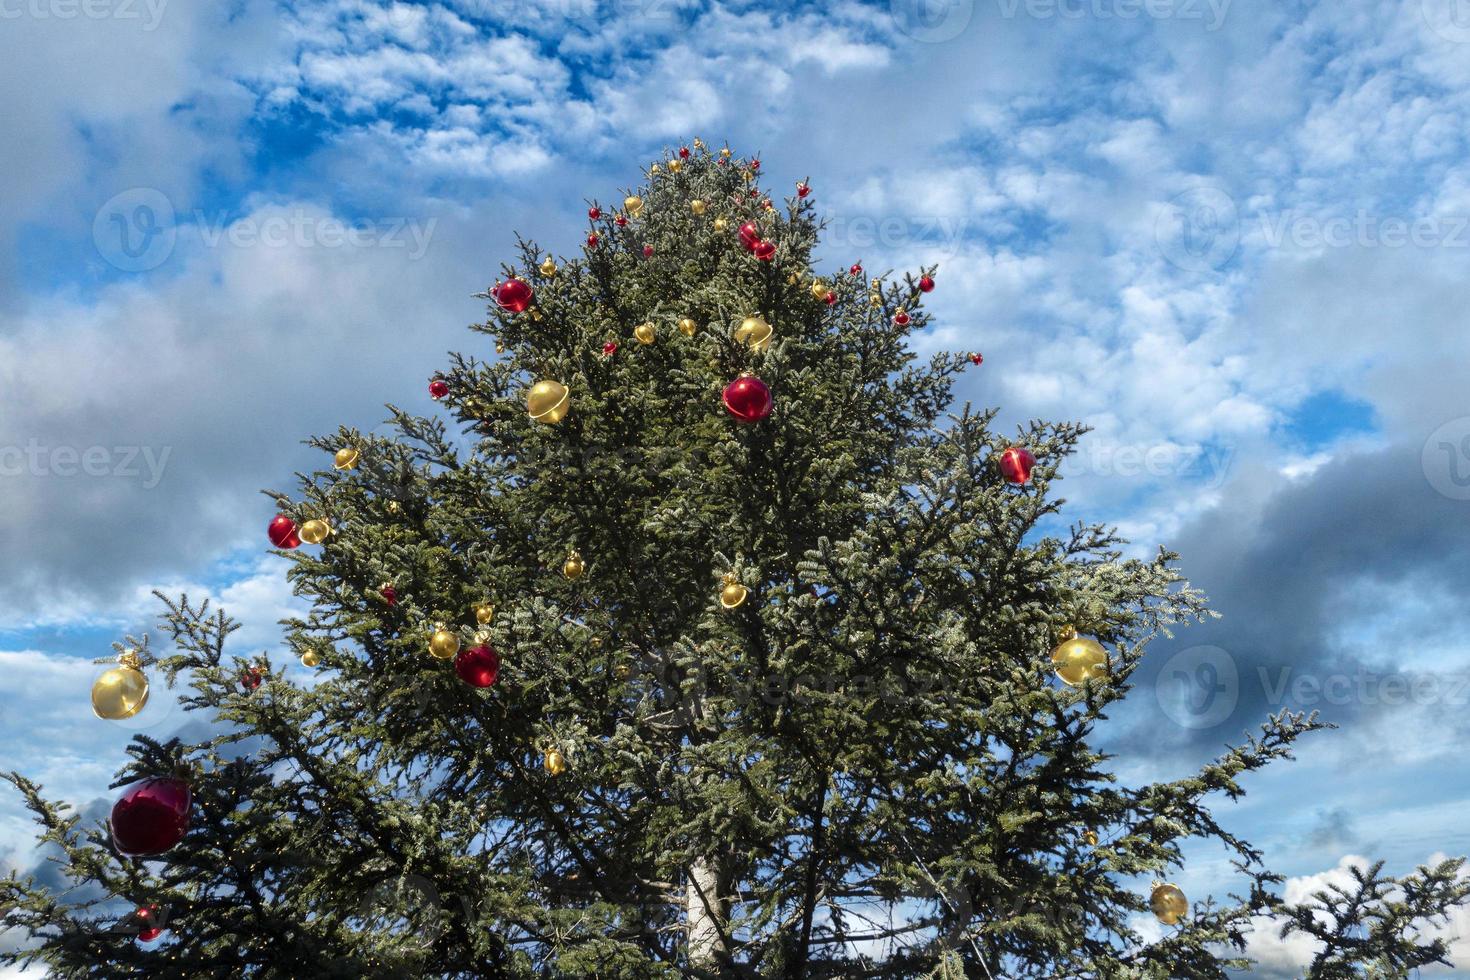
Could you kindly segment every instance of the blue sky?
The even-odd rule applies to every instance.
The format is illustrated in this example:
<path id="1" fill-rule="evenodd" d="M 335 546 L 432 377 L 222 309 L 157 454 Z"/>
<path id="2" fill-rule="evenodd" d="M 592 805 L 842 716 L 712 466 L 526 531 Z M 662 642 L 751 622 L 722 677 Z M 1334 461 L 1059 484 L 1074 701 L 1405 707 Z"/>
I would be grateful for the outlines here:
<path id="1" fill-rule="evenodd" d="M 822 5 L 603 0 L 183 4 L 178 0 L 17 0 L 0 6 L 0 80 L 11 95 L 0 152 L 8 187 L 0 202 L 0 575 L 0 743 L 52 792 L 83 805 L 103 797 L 128 732 L 91 717 L 84 692 L 110 641 L 153 625 L 152 588 L 214 595 L 246 624 L 238 649 L 269 648 L 291 603 L 279 561 L 263 554 L 267 488 L 290 488 L 292 471 L 319 464 L 299 442 L 341 424 L 373 428 L 386 401 L 432 412 L 423 386 L 448 351 L 485 345 L 466 330 L 517 231 L 561 252 L 577 247 L 587 199 L 615 200 L 642 164 L 695 136 L 760 154 L 768 188 L 808 178 L 830 223 L 821 262 L 879 269 L 940 265 L 924 348 L 984 351 L 961 396 L 1000 408 L 1007 427 L 1033 417 L 1080 419 L 1096 427 L 1062 484 L 1074 517 L 1117 522 L 1141 554 L 1171 546 L 1224 618 L 1157 644 L 1138 689 L 1105 737 L 1130 780 L 1179 776 L 1279 707 L 1317 708 L 1342 728 L 1304 743 L 1299 761 L 1247 782 L 1250 797 L 1221 811 L 1301 891 L 1363 856 L 1384 856 L 1395 870 L 1470 847 L 1462 818 L 1470 786 L 1462 760 L 1470 661 L 1460 601 L 1470 583 L 1470 364 L 1465 337 L 1470 229 L 1470 8 L 1461 0 L 900 0 Z M 1232 887 L 1223 852 L 1199 849 L 1178 878 L 1192 896 Z M 14 800 L 0 796 L 0 860 L 27 867 L 36 859 Z M 1307 949 L 1261 939 L 1262 972 L 1291 977 Z M 1470 964 L 1470 915 L 1450 926 Z M 180 719 L 161 710 L 151 730 L 166 731 Z"/>

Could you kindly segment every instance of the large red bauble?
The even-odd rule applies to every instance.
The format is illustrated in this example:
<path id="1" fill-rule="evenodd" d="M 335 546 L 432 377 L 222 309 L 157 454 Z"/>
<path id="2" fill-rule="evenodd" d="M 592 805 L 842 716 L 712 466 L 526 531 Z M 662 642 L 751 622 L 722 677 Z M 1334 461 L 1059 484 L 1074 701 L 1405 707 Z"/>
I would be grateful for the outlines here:
<path id="1" fill-rule="evenodd" d="M 429 393 L 434 400 L 440 400 L 449 394 L 449 386 L 447 382 L 441 378 L 434 378 L 429 385 Z"/>
<path id="2" fill-rule="evenodd" d="M 595 232 L 588 235 L 586 241 L 588 248 L 596 248 L 599 242 L 599 237 Z"/>
<path id="3" fill-rule="evenodd" d="M 650 258 L 654 253 L 654 248 L 650 245 L 645 245 L 642 251 L 645 258 Z"/>
<path id="4" fill-rule="evenodd" d="M 192 797 L 189 785 L 181 779 L 170 777 L 155 777 L 133 784 L 114 805 L 111 815 L 111 831 L 114 844 L 120 853 L 131 856 L 156 856 L 167 852 L 181 841 L 189 828 Z"/>
<path id="5" fill-rule="evenodd" d="M 796 191 L 799 198 L 806 198 L 810 192 L 809 185 L 802 183 L 797 185 Z"/>
<path id="6" fill-rule="evenodd" d="M 679 151 L 679 155 L 681 159 L 688 159 L 690 155 L 690 149 L 686 146 L 681 146 Z"/>
<path id="7" fill-rule="evenodd" d="M 765 239 L 757 244 L 752 252 L 759 261 L 772 261 L 776 251 L 776 244 Z"/>
<path id="8" fill-rule="evenodd" d="M 277 514 L 268 526 L 268 537 L 275 547 L 285 549 L 294 549 L 300 546 L 297 524 L 291 519 L 285 515 Z"/>
<path id="9" fill-rule="evenodd" d="M 1036 463 L 1034 455 L 1024 447 L 1012 447 L 1003 451 L 1000 456 L 998 465 L 1002 474 L 1007 481 L 1014 484 L 1024 484 L 1030 480 L 1032 471 Z"/>
<path id="10" fill-rule="evenodd" d="M 589 219 L 594 221 L 599 219 L 601 215 L 600 209 L 596 207 L 591 207 L 588 211 L 588 215 Z"/>
<path id="11" fill-rule="evenodd" d="M 498 286 L 494 292 L 494 297 L 497 303 L 501 308 L 513 313 L 520 313 L 525 311 L 530 305 L 534 298 L 534 291 L 530 285 L 521 280 L 512 278 Z"/>
<path id="12" fill-rule="evenodd" d="M 155 941 L 166 930 L 157 923 L 157 907 L 153 905 L 139 906 L 134 913 L 134 917 L 138 930 L 136 938 L 138 942 L 146 944 Z"/>
<path id="13" fill-rule="evenodd" d="M 749 251 L 754 251 L 761 240 L 759 229 L 754 222 L 746 222 L 739 226 L 737 234 L 743 246 Z"/>
<path id="14" fill-rule="evenodd" d="M 245 690 L 252 693 L 260 687 L 263 681 L 263 671 L 257 666 L 249 666 L 243 670 L 240 676 L 240 683 Z"/>
<path id="15" fill-rule="evenodd" d="M 849 270 L 850 274 L 854 276 L 861 276 L 863 272 L 862 266 L 858 263 L 854 263 Z"/>
<path id="16" fill-rule="evenodd" d="M 920 290 L 926 293 L 932 291 L 935 287 L 935 280 L 927 274 L 921 277 L 918 285 Z"/>
<path id="17" fill-rule="evenodd" d="M 742 375 L 726 386 L 723 395 L 723 403 L 731 415 L 740 423 L 751 423 L 758 422 L 768 417 L 772 409 L 772 397 L 768 386 L 758 378 L 752 375 Z"/>
<path id="18" fill-rule="evenodd" d="M 454 666 L 457 675 L 465 683 L 476 688 L 487 688 L 495 684 L 500 667 L 500 658 L 494 649 L 487 644 L 483 644 L 462 649 L 455 657 Z"/>

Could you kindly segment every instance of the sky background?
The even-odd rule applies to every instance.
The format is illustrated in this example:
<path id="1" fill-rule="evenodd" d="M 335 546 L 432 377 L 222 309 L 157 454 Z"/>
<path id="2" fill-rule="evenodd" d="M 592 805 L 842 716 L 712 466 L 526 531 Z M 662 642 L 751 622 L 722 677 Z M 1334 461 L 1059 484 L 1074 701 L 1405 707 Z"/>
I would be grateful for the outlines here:
<path id="1" fill-rule="evenodd" d="M 93 718 L 86 691 L 112 641 L 154 627 L 153 588 L 217 597 L 244 625 L 235 650 L 272 649 L 293 600 L 263 532 L 272 511 L 260 488 L 293 489 L 292 473 L 324 463 L 300 441 L 343 424 L 374 429 L 387 402 L 432 413 L 424 385 L 451 349 L 488 355 L 486 338 L 466 332 L 518 232 L 560 253 L 579 247 L 588 198 L 614 202 L 647 162 L 696 136 L 761 156 L 765 185 L 781 195 L 805 177 L 829 223 L 820 263 L 831 271 L 859 260 L 871 271 L 940 265 L 922 350 L 982 350 L 959 393 L 1012 426 L 1032 417 L 1085 421 L 1096 429 L 1063 471 L 1071 517 L 1117 523 L 1140 556 L 1166 544 L 1223 618 L 1158 643 L 1104 737 L 1127 781 L 1182 777 L 1279 708 L 1316 709 L 1341 729 L 1302 742 L 1298 760 L 1246 780 L 1247 798 L 1218 808 L 1226 827 L 1256 842 L 1296 896 L 1371 855 L 1396 872 L 1470 848 L 1470 782 L 1461 748 L 1470 732 L 1470 650 L 1462 598 L 1470 584 L 1470 145 L 1470 0 L 921 0 L 817 5 L 669 0 L 461 0 L 421 3 L 134 0 L 0 0 L 0 89 L 8 93 L 0 158 L 0 544 L 0 739 L 4 758 L 60 797 L 103 814 L 131 730 L 168 734 L 185 722 L 163 699 L 126 727 Z M 1239 888 L 1219 847 L 1193 847 L 1175 880 L 1194 898 Z M 16 798 L 0 791 L 0 862 L 30 868 L 38 859 Z M 1297 976 L 1307 948 L 1259 938 L 1262 975 Z M 1470 977 L 1470 913 L 1448 931 Z"/>

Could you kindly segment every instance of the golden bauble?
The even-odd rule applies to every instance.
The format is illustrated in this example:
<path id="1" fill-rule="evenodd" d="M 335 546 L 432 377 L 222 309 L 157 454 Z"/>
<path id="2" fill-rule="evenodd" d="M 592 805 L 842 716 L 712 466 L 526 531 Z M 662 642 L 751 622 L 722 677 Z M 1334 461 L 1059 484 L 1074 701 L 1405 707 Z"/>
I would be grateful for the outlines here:
<path id="1" fill-rule="evenodd" d="M 1091 847 L 1097 846 L 1099 839 L 1097 834 L 1094 830 L 1088 829 L 1082 834 L 1082 842 Z"/>
<path id="2" fill-rule="evenodd" d="M 334 468 L 338 470 L 351 470 L 357 467 L 360 457 L 360 452 L 356 447 L 341 447 L 334 455 Z"/>
<path id="3" fill-rule="evenodd" d="M 552 257 L 548 255 L 539 266 L 539 270 L 543 276 L 550 278 L 555 276 L 558 270 L 556 265 Z"/>
<path id="4" fill-rule="evenodd" d="M 678 328 L 681 334 L 687 337 L 693 337 L 697 330 L 697 323 L 691 318 L 686 317 L 678 320 Z"/>
<path id="5" fill-rule="evenodd" d="M 625 681 L 631 676 L 632 672 L 631 666 L 625 662 L 621 662 L 614 666 L 613 671 L 615 678 L 621 681 Z"/>
<path id="6" fill-rule="evenodd" d="M 569 412 L 569 390 L 565 385 L 553 380 L 541 380 L 534 384 L 529 391 L 527 400 L 528 412 L 532 418 L 546 424 L 554 424 L 562 420 Z"/>
<path id="7" fill-rule="evenodd" d="M 681 159 L 676 158 L 670 160 L 668 163 L 668 168 L 671 173 L 678 173 L 682 170 L 683 162 Z"/>
<path id="8" fill-rule="evenodd" d="M 758 315 L 753 315 L 744 319 L 734 334 L 736 341 L 747 344 L 753 351 L 764 351 L 769 348 L 772 339 L 773 329 L 770 324 Z"/>
<path id="9" fill-rule="evenodd" d="M 728 224 L 727 220 L 723 217 L 717 217 L 713 223 L 713 230 L 716 232 L 722 232 L 726 231 Z"/>
<path id="10" fill-rule="evenodd" d="M 580 578 L 585 571 L 585 564 L 578 551 L 572 550 L 563 564 L 563 574 L 569 580 L 574 581 Z"/>
<path id="11" fill-rule="evenodd" d="M 397 515 L 402 513 L 402 506 L 400 502 L 396 500 L 389 500 L 386 505 L 386 508 L 389 513 Z"/>
<path id="12" fill-rule="evenodd" d="M 656 328 L 654 324 L 650 322 L 645 322 L 635 327 L 633 332 L 635 337 L 640 344 L 647 345 L 654 343 L 656 336 Z"/>
<path id="13" fill-rule="evenodd" d="M 488 602 L 482 602 L 474 605 L 473 609 L 476 619 L 477 624 L 482 625 L 489 624 L 493 619 L 495 611 L 494 606 Z"/>
<path id="14" fill-rule="evenodd" d="M 565 758 L 560 750 L 555 748 L 550 748 L 545 751 L 543 762 L 543 766 L 546 772 L 552 776 L 558 776 L 566 771 L 567 766 Z"/>
<path id="15" fill-rule="evenodd" d="M 787 281 L 789 285 L 797 285 L 800 281 L 800 275 L 794 271 L 788 275 Z"/>
<path id="16" fill-rule="evenodd" d="M 543 321 L 543 315 L 538 307 L 532 307 L 530 311 L 532 320 L 538 322 Z"/>
<path id="17" fill-rule="evenodd" d="M 435 657 L 441 659 L 448 659 L 453 657 L 459 652 L 460 642 L 457 634 L 440 626 L 432 635 L 429 644 L 430 653 Z"/>
<path id="18" fill-rule="evenodd" d="M 1106 649 L 1094 639 L 1083 637 L 1074 637 L 1063 642 L 1054 649 L 1051 656 L 1053 667 L 1058 677 L 1070 686 L 1080 686 L 1089 680 L 1098 680 L 1108 676 L 1108 657 Z"/>
<path id="19" fill-rule="evenodd" d="M 691 212 L 696 216 L 703 216 L 706 212 L 706 205 L 704 201 L 699 199 L 694 199 L 690 204 Z"/>
<path id="20" fill-rule="evenodd" d="M 732 151 L 727 147 L 720 149 L 720 156 L 726 159 L 730 158 Z"/>
<path id="21" fill-rule="evenodd" d="M 299 530 L 299 536 L 302 541 L 309 544 L 320 544 L 330 535 L 330 527 L 326 521 L 321 519 L 311 519 L 302 524 Z"/>
<path id="22" fill-rule="evenodd" d="M 727 610 L 733 610 L 742 605 L 748 596 L 748 589 L 733 578 L 726 578 L 720 593 L 720 603 Z"/>
<path id="23" fill-rule="evenodd" d="M 661 172 L 661 165 L 657 162 L 655 162 L 650 165 L 649 170 L 649 174 L 657 174 Z"/>
<path id="24" fill-rule="evenodd" d="M 821 279 L 814 280 L 810 288 L 811 294 L 818 300 L 825 300 L 830 293 L 829 288 Z"/>
<path id="25" fill-rule="evenodd" d="M 874 290 L 881 290 L 883 283 L 881 279 L 876 277 L 871 280 L 871 288 Z"/>
<path id="26" fill-rule="evenodd" d="M 634 218 L 639 217 L 643 208 L 643 202 L 640 196 L 634 195 L 629 195 L 624 202 L 624 208 L 628 216 Z"/>
<path id="27" fill-rule="evenodd" d="M 755 180 L 755 175 L 753 171 L 748 169 L 742 170 L 742 176 L 745 181 L 749 182 Z"/>
<path id="28" fill-rule="evenodd" d="M 1174 925 L 1182 921 L 1189 913 L 1189 904 L 1182 890 L 1173 884 L 1159 883 L 1153 889 L 1150 896 L 1150 906 L 1153 913 L 1165 925 Z"/>
<path id="29" fill-rule="evenodd" d="M 320 655 L 314 650 L 307 650 L 301 655 L 300 660 L 303 666 L 310 668 L 314 668 L 318 666 L 320 662 Z"/>
<path id="30" fill-rule="evenodd" d="M 123 664 L 105 671 L 95 681 L 91 690 L 91 699 L 94 712 L 98 717 L 107 720 L 120 720 L 133 717 L 145 707 L 149 694 L 149 683 L 143 672 L 136 667 Z"/>

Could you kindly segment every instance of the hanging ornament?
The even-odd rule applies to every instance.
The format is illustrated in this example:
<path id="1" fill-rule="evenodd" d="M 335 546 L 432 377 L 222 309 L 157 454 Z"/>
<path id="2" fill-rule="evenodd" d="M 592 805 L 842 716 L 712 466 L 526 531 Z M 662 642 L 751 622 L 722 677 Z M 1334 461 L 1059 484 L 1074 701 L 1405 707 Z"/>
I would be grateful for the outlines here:
<path id="1" fill-rule="evenodd" d="M 336 451 L 333 464 L 335 469 L 341 471 L 348 471 L 356 468 L 360 458 L 360 451 L 355 447 L 346 446 Z"/>
<path id="2" fill-rule="evenodd" d="M 1189 912 L 1189 904 L 1182 890 L 1172 884 L 1156 882 L 1150 896 L 1150 906 L 1154 915 L 1165 925 L 1175 925 L 1182 921 Z"/>
<path id="3" fill-rule="evenodd" d="M 620 213 L 615 216 L 615 222 L 618 227 L 625 227 L 628 223 L 628 217 Z"/>
<path id="4" fill-rule="evenodd" d="M 1108 675 L 1108 656 L 1105 648 L 1094 639 L 1078 636 L 1075 630 L 1069 627 L 1063 634 L 1063 641 L 1052 650 L 1051 661 L 1058 677 L 1070 686 L 1080 686 L 1089 680 L 1100 680 Z"/>
<path id="5" fill-rule="evenodd" d="M 614 666 L 613 671 L 614 676 L 617 680 L 625 681 L 632 675 L 632 668 L 626 661 L 621 661 Z"/>
<path id="6" fill-rule="evenodd" d="M 558 776 L 565 772 L 567 767 L 565 758 L 559 749 L 552 747 L 545 750 L 543 761 L 543 766 L 546 772 L 553 777 Z"/>
<path id="7" fill-rule="evenodd" d="M 831 293 L 829 287 L 820 279 L 815 279 L 811 285 L 810 290 L 813 297 L 819 300 L 825 300 Z"/>
<path id="8" fill-rule="evenodd" d="M 800 281 L 801 277 L 797 272 L 793 271 L 787 277 L 788 285 L 796 286 Z"/>
<path id="9" fill-rule="evenodd" d="M 153 942 L 163 934 L 165 929 L 157 923 L 157 905 L 145 905 L 137 908 L 132 915 L 137 927 L 136 939 L 140 943 L 147 944 Z"/>
<path id="10" fill-rule="evenodd" d="M 682 146 L 678 152 L 681 159 L 688 159 L 690 155 L 690 149 L 686 146 Z M 702 147 L 702 143 L 697 139 L 694 144 L 698 147 Z"/>
<path id="11" fill-rule="evenodd" d="M 726 231 L 728 227 L 728 221 L 723 217 L 717 217 L 712 224 L 713 230 L 718 233 L 722 233 Z"/>
<path id="12" fill-rule="evenodd" d="M 146 706 L 149 695 L 149 683 L 142 669 L 136 649 L 128 648 L 118 658 L 118 666 L 106 670 L 95 680 L 91 690 L 91 701 L 94 712 L 100 719 L 117 721 L 133 717 Z"/>
<path id="13" fill-rule="evenodd" d="M 1010 447 L 1003 451 L 998 458 L 998 466 L 1004 478 L 1010 483 L 1019 485 L 1029 482 L 1036 460 L 1033 454 L 1027 449 L 1023 447 Z"/>
<path id="14" fill-rule="evenodd" d="M 969 358 L 974 365 L 981 365 L 984 359 L 982 354 L 978 352 L 974 352 L 969 355 Z"/>
<path id="15" fill-rule="evenodd" d="M 734 334 L 735 341 L 746 344 L 752 351 L 763 352 L 769 348 L 772 340 L 773 330 L 770 324 L 758 315 L 752 315 L 745 318 L 737 328 Z"/>
<path id="16" fill-rule="evenodd" d="M 796 186 L 796 191 L 798 198 L 805 198 L 810 194 L 810 186 L 804 182 L 798 182 Z"/>
<path id="17" fill-rule="evenodd" d="M 379 593 L 383 600 L 390 608 L 396 606 L 398 599 L 395 587 L 392 583 L 384 583 L 380 586 Z"/>
<path id="18" fill-rule="evenodd" d="M 557 267 L 552 257 L 547 255 L 540 265 L 539 270 L 543 277 L 552 278 L 557 274 Z"/>
<path id="19" fill-rule="evenodd" d="M 923 292 L 927 293 L 932 291 L 935 287 L 935 282 L 933 278 L 926 274 L 921 277 L 918 284 L 919 289 Z"/>
<path id="20" fill-rule="evenodd" d="M 594 232 L 587 234 L 586 243 L 589 248 L 596 248 L 600 240 L 598 235 Z"/>
<path id="21" fill-rule="evenodd" d="M 758 260 L 768 262 L 773 260 L 777 246 L 772 241 L 764 240 L 757 244 L 753 250 L 753 253 Z"/>
<path id="22" fill-rule="evenodd" d="M 749 373 L 744 373 L 725 387 L 723 394 L 723 402 L 727 410 L 738 422 L 747 424 L 761 421 L 769 416 L 773 405 L 771 393 L 767 385 L 757 377 Z"/>
<path id="23" fill-rule="evenodd" d="M 721 591 L 719 596 L 722 607 L 727 610 L 734 610 L 743 604 L 748 596 L 748 590 L 744 585 L 739 583 L 733 573 L 727 573 L 724 577 Z"/>
<path id="24" fill-rule="evenodd" d="M 894 314 L 893 322 L 900 327 L 907 326 L 911 321 L 910 315 L 904 310 L 901 309 Z"/>
<path id="25" fill-rule="evenodd" d="M 757 158 L 753 158 L 750 163 L 750 169 L 754 171 L 758 171 L 761 165 L 761 161 Z"/>
<path id="26" fill-rule="evenodd" d="M 720 156 L 727 159 L 730 158 L 732 151 L 727 147 L 725 147 L 720 150 Z"/>
<path id="27" fill-rule="evenodd" d="M 243 669 L 239 678 L 242 688 L 248 693 L 252 693 L 260 687 L 263 681 L 264 672 L 260 666 L 252 665 Z"/>
<path id="28" fill-rule="evenodd" d="M 452 657 L 460 650 L 460 642 L 456 633 L 439 624 L 432 633 L 429 644 L 429 652 L 438 659 L 447 659 Z"/>
<path id="29" fill-rule="evenodd" d="M 680 333 L 687 337 L 693 337 L 697 330 L 697 323 L 691 318 L 686 317 L 679 320 L 677 326 Z"/>
<path id="30" fill-rule="evenodd" d="M 682 169 L 683 163 L 682 159 L 672 159 L 667 164 L 668 168 L 671 173 L 679 173 Z"/>
<path id="31" fill-rule="evenodd" d="M 650 245 L 645 245 L 642 250 L 642 253 L 645 258 L 651 258 L 654 253 L 654 248 Z"/>
<path id="32" fill-rule="evenodd" d="M 849 273 L 855 277 L 861 277 L 863 270 L 860 263 L 855 263 L 850 266 Z"/>
<path id="33" fill-rule="evenodd" d="M 874 292 L 869 295 L 870 306 L 874 308 L 878 308 L 882 306 L 883 301 L 881 296 L 878 292 Z"/>
<path id="34" fill-rule="evenodd" d="M 493 619 L 495 611 L 495 607 L 490 602 L 487 601 L 476 603 L 472 608 L 478 625 L 487 625 L 491 623 Z"/>
<path id="35" fill-rule="evenodd" d="M 755 171 L 748 169 L 743 170 L 741 176 L 745 181 L 750 182 L 755 179 Z"/>
<path id="36" fill-rule="evenodd" d="M 1090 847 L 1096 847 L 1099 841 L 1099 837 L 1094 830 L 1088 829 L 1082 835 L 1082 840 L 1084 844 Z"/>
<path id="37" fill-rule="evenodd" d="M 692 213 L 696 216 L 703 216 L 706 212 L 707 207 L 704 200 L 696 199 L 690 202 L 690 208 Z"/>
<path id="38" fill-rule="evenodd" d="M 441 378 L 436 378 L 431 380 L 428 389 L 429 393 L 434 400 L 440 400 L 449 394 L 450 389 L 447 381 Z"/>
<path id="39" fill-rule="evenodd" d="M 602 354 L 605 358 L 613 356 L 616 352 L 618 348 L 618 344 L 613 341 L 608 341 L 603 345 Z"/>
<path id="40" fill-rule="evenodd" d="M 754 251 L 761 240 L 759 229 L 754 222 L 745 222 L 738 227 L 737 234 L 742 245 L 749 251 Z"/>
<path id="41" fill-rule="evenodd" d="M 481 644 L 460 651 L 455 658 L 454 669 L 460 680 L 472 687 L 483 689 L 495 685 L 500 667 L 500 657 L 489 644 Z"/>
<path id="42" fill-rule="evenodd" d="M 189 828 L 192 797 L 189 785 L 181 779 L 170 777 L 154 777 L 132 784 L 117 801 L 111 811 L 111 836 L 116 849 L 124 855 L 137 857 L 161 855 L 179 844 Z"/>
<path id="43" fill-rule="evenodd" d="M 624 205 L 624 210 L 629 217 L 636 218 L 640 216 L 643 208 L 643 202 L 640 196 L 635 195 L 631 195 L 625 198 Z"/>
<path id="44" fill-rule="evenodd" d="M 647 345 L 654 343 L 656 336 L 656 326 L 651 322 L 645 322 L 635 327 L 633 332 L 635 337 L 640 344 Z"/>
<path id="45" fill-rule="evenodd" d="M 494 289 L 494 297 L 497 303 L 501 308 L 513 313 L 520 313 L 525 311 L 530 305 L 534 298 L 534 292 L 528 283 L 516 278 L 511 278 Z"/>
<path id="46" fill-rule="evenodd" d="M 838 298 L 836 292 L 829 292 L 823 301 L 829 306 L 832 306 L 836 304 Z"/>
<path id="47" fill-rule="evenodd" d="M 562 420 L 569 412 L 569 390 L 565 385 L 553 380 L 541 380 L 532 386 L 528 393 L 527 403 L 529 415 L 534 419 L 545 424 L 555 424 Z"/>
<path id="48" fill-rule="evenodd" d="M 277 514 L 268 525 L 268 535 L 269 539 L 275 547 L 288 550 L 297 548 L 301 544 L 296 523 L 285 515 Z"/>
<path id="49" fill-rule="evenodd" d="M 320 654 L 314 649 L 308 649 L 300 656 L 300 661 L 303 666 L 310 668 L 314 668 L 318 666 L 320 662 Z"/>
<path id="50" fill-rule="evenodd" d="M 575 581 L 583 575 L 585 570 L 585 564 L 579 552 L 574 549 L 569 554 L 562 567 L 564 577 L 570 581 Z"/>
<path id="51" fill-rule="evenodd" d="M 303 542 L 314 545 L 319 544 L 326 540 L 331 531 L 330 527 L 327 521 L 320 519 L 312 519 L 307 521 L 300 527 L 299 536 Z"/>

